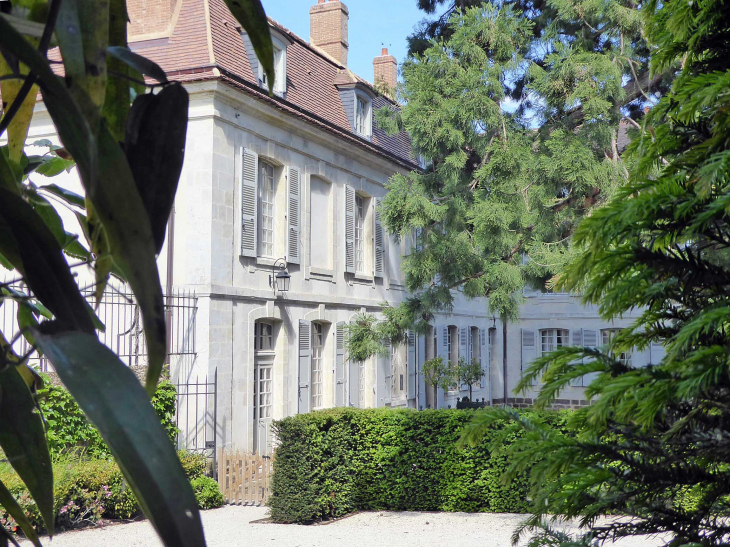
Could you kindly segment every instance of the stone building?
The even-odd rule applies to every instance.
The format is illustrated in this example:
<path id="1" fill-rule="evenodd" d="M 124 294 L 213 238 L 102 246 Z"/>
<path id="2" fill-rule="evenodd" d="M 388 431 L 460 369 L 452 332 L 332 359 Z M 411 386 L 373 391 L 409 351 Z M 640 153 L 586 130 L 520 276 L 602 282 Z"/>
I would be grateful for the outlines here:
<path id="1" fill-rule="evenodd" d="M 380 223 L 378 206 L 390 176 L 420 168 L 406 134 L 388 136 L 375 124 L 373 111 L 397 105 L 346 66 L 349 47 L 370 48 L 374 45 L 348 43 L 349 10 L 342 2 L 321 0 L 310 8 L 311 27 L 309 43 L 270 19 L 276 69 L 273 97 L 248 38 L 221 0 L 128 0 L 130 48 L 160 64 L 170 78 L 183 82 L 190 95 L 189 121 L 185 160 L 168 238 L 159 260 L 161 278 L 180 288 L 194 290 L 198 298 L 195 333 L 196 361 L 172 369 L 174 379 L 217 376 L 216 421 L 199 427 L 215 427 L 216 445 L 266 453 L 272 449 L 271 420 L 302 412 L 335 406 L 420 408 L 452 406 L 469 391 L 465 385 L 434 394 L 424 384 L 420 369 L 425 359 L 440 355 L 455 363 L 460 356 L 480 360 L 486 377 L 474 390 L 474 398 L 494 403 L 526 404 L 511 393 L 524 367 L 541 352 L 572 343 L 599 345 L 619 326 L 602 324 L 593 309 L 583 307 L 574 296 L 528 292 L 520 323 L 508 325 L 505 340 L 499 320 L 488 317 L 486 300 L 467 300 L 458 293 L 452 315 L 436 317 L 428 336 L 409 335 L 407 343 L 363 362 L 349 362 L 344 350 L 344 325 L 360 312 L 379 314 L 383 301 L 396 305 L 407 296 L 400 264 L 411 242 L 390 237 Z M 385 49 L 375 58 L 373 80 L 395 87 L 398 63 Z M 53 127 L 42 105 L 37 106 L 30 138 L 53 137 Z M 578 384 L 564 393 L 566 407 L 583 404 L 583 387 Z M 283 265 L 290 276 L 287 292 L 276 289 L 276 275 Z M 654 359 L 647 352 L 626 357 L 637 365 Z"/>

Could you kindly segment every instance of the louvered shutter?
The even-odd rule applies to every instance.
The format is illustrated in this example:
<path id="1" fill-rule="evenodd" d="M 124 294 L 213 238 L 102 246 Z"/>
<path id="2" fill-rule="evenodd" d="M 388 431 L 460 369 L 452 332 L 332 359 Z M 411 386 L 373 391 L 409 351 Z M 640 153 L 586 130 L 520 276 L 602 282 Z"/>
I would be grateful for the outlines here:
<path id="1" fill-rule="evenodd" d="M 487 349 L 487 334 L 486 330 L 482 328 L 479 331 L 480 353 L 481 367 L 484 374 L 481 379 L 480 384 L 480 388 L 486 388 L 490 373 L 491 367 L 492 347 L 491 343 Z"/>
<path id="2" fill-rule="evenodd" d="M 257 213 L 258 191 L 258 155 L 251 150 L 243 148 L 242 159 L 241 204 L 241 248 L 240 255 L 249 257 L 256 257 L 257 253 Z"/>
<path id="3" fill-rule="evenodd" d="M 377 364 L 376 393 L 378 406 L 383 406 L 391 403 L 392 377 L 392 370 L 390 344 L 386 342 L 386 353 L 377 355 Z"/>
<path id="4" fill-rule="evenodd" d="M 467 327 L 462 327 L 459 332 L 459 356 L 460 360 L 463 357 L 465 361 L 469 360 L 468 354 Z M 462 383 L 460 387 L 462 391 L 468 390 L 469 386 L 466 384 Z"/>
<path id="5" fill-rule="evenodd" d="M 408 332 L 407 341 L 408 345 L 407 350 L 407 373 L 408 377 L 407 390 L 407 399 L 415 399 L 417 395 L 416 390 L 416 372 L 417 368 L 416 357 L 416 334 L 413 332 Z"/>
<path id="6" fill-rule="evenodd" d="M 582 329 L 575 329 L 571 331 L 571 345 L 576 346 L 583 347 L 583 333 Z M 582 376 L 571 381 L 571 386 L 579 387 L 584 385 Z M 584 362 L 581 358 L 573 363 L 576 365 L 582 364 Z"/>
<path id="7" fill-rule="evenodd" d="M 440 334 L 437 345 L 437 355 L 442 358 L 443 362 L 447 365 L 449 364 L 448 339 L 448 326 L 440 326 Z M 444 402 L 444 394 L 445 388 L 441 387 L 436 389 L 436 408 L 443 408 Z"/>
<path id="8" fill-rule="evenodd" d="M 348 362 L 348 380 L 349 402 L 349 406 L 356 407 L 360 407 L 364 402 L 360 402 L 360 380 L 359 373 L 360 363 L 351 359 Z"/>
<path id="9" fill-rule="evenodd" d="M 373 261 L 374 267 L 374 277 L 384 277 L 384 260 L 384 232 L 381 220 L 380 206 L 381 202 L 380 198 L 374 198 L 374 209 L 373 214 L 374 224 L 373 228 L 374 238 L 374 257 Z"/>
<path id="10" fill-rule="evenodd" d="M 345 352 L 344 348 L 345 326 L 345 322 L 339 322 L 336 324 L 335 343 L 335 406 L 340 407 L 346 406 L 346 375 L 344 356 Z"/>
<path id="11" fill-rule="evenodd" d="M 301 240 L 300 236 L 301 230 L 301 180 L 300 169 L 293 167 L 289 167 L 287 178 L 288 185 L 287 200 L 287 244 L 286 259 L 288 263 L 300 264 L 301 258 Z"/>
<path id="12" fill-rule="evenodd" d="M 355 261 L 355 213 L 356 215 L 355 191 L 352 187 L 347 185 L 344 187 L 345 191 L 345 271 L 349 273 L 355 273 L 356 264 Z"/>
<path id="13" fill-rule="evenodd" d="M 311 395 L 311 321 L 301 320 L 299 322 L 299 380 L 298 413 L 307 413 L 310 411 Z"/>
<path id="14" fill-rule="evenodd" d="M 592 330 L 582 329 L 582 340 L 583 346 L 588 348 L 595 349 L 598 345 L 598 331 Z M 588 386 L 598 375 L 598 373 L 588 373 L 583 378 L 583 385 Z"/>
<path id="15" fill-rule="evenodd" d="M 666 349 L 663 344 L 663 341 L 651 341 L 649 351 L 649 365 L 659 365 L 665 356 L 666 354 Z"/>
<path id="16" fill-rule="evenodd" d="M 536 338 L 535 331 L 531 330 L 521 329 L 521 373 L 524 374 L 524 373 L 535 359 L 537 355 L 536 350 Z"/>

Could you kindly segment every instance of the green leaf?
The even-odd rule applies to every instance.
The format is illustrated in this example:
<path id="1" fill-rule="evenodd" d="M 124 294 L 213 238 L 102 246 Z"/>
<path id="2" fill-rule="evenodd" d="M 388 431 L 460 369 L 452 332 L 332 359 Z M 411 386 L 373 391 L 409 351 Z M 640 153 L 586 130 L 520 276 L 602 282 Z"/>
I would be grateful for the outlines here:
<path id="1" fill-rule="evenodd" d="M 29 307 L 33 313 L 43 316 L 51 320 L 53 317 L 49 310 L 39 302 L 36 302 L 29 298 L 27 294 L 17 291 L 11 287 L 5 285 L 0 291 L 4 296 L 19 303 L 19 305 L 25 305 Z"/>
<path id="2" fill-rule="evenodd" d="M 167 83 L 168 80 L 164 71 L 157 64 L 150 60 L 133 52 L 126 47 L 116 46 L 111 46 L 107 48 L 107 52 L 114 57 L 140 73 L 151 77 L 161 83 Z"/>
<path id="3" fill-rule="evenodd" d="M 103 122 L 99 134 L 100 165 L 102 169 L 97 184 L 88 189 L 88 197 L 106 232 L 114 261 L 133 290 L 140 307 L 148 348 L 149 362 L 146 387 L 151 397 L 154 393 L 166 354 L 166 329 L 163 298 L 155 256 L 155 242 L 147 212 L 138 192 L 130 167 L 123 152 Z"/>
<path id="4" fill-rule="evenodd" d="M 0 147 L 0 186 L 12 191 L 18 193 L 21 185 L 23 172 L 19 165 L 11 160 L 9 157 L 9 150 L 7 146 Z"/>
<path id="5" fill-rule="evenodd" d="M 71 160 L 67 160 L 58 156 L 46 156 L 42 162 L 34 168 L 35 172 L 46 177 L 52 177 L 57 175 L 72 168 L 76 164 Z"/>
<path id="6" fill-rule="evenodd" d="M 41 417 L 37 411 L 33 397 L 26 383 L 15 366 L 8 366 L 0 375 L 0 387 L 2 396 L 0 400 L 0 445 L 7 459 L 23 481 L 38 507 L 47 529 L 52 533 L 54 524 L 53 497 L 53 474 L 50 456 L 46 442 L 45 433 Z"/>
<path id="7" fill-rule="evenodd" d="M 147 516 L 166 545 L 188 547 L 205 545 L 201 522 L 195 498 L 175 450 L 145 392 L 133 372 L 110 350 L 91 335 L 75 332 L 52 332 L 52 324 L 46 323 L 42 328 L 33 332 L 38 344 L 53 364 L 57 373 L 88 418 L 97 428 L 109 447 Z"/>
<path id="8" fill-rule="evenodd" d="M 3 238 L 4 233 L 9 234 L 10 243 L 14 243 L 20 263 L 13 266 L 23 268 L 25 279 L 32 292 L 56 317 L 67 325 L 90 333 L 94 331 L 93 324 L 88 314 L 85 301 L 81 295 L 62 252 L 61 247 L 51 231 L 30 205 L 17 195 L 0 188 L 0 251 L 12 260 L 6 253 Z"/>
<path id="9" fill-rule="evenodd" d="M 95 179 L 97 172 L 97 158 L 95 138 L 88 121 L 76 102 L 65 87 L 60 78 L 53 73 L 47 61 L 5 18 L 0 13 L 0 35 L 3 48 L 29 67 L 38 77 L 44 103 L 55 124 L 62 142 L 77 164 L 83 180 L 89 182 Z"/>
<path id="10" fill-rule="evenodd" d="M 183 163 L 187 128 L 188 110 L 188 93 L 178 82 L 166 87 L 157 94 L 147 94 L 138 96 L 135 100 L 129 114 L 125 139 L 125 152 L 139 192 L 148 214 L 155 242 L 155 250 L 158 255 L 163 247 L 167 223 L 174 200 Z"/>
<path id="11" fill-rule="evenodd" d="M 60 198 L 70 204 L 83 208 L 85 208 L 85 201 L 84 197 L 66 189 L 62 188 L 55 184 L 48 184 L 50 185 L 39 186 L 38 190 L 46 191 Z"/>
<path id="12" fill-rule="evenodd" d="M 226 4 L 234 16 L 248 34 L 257 57 L 263 68 L 269 83 L 269 91 L 273 93 L 273 84 L 275 80 L 273 53 L 274 53 L 267 17 L 260 0 L 225 0 Z"/>
<path id="13" fill-rule="evenodd" d="M 25 513 L 6 486 L 0 480 L 0 504 L 17 523 L 27 538 L 37 547 L 41 546 L 38 536 L 33 526 Z"/>
<path id="14" fill-rule="evenodd" d="M 107 49 L 107 63 L 109 74 L 104 104 L 102 108 L 102 116 L 106 121 L 115 139 L 119 142 L 123 141 L 131 100 L 130 81 L 124 76 L 142 80 L 142 76 L 122 61 L 110 55 Z M 120 46 L 127 47 L 127 13 L 125 0 L 110 0 L 109 9 L 109 47 Z"/>

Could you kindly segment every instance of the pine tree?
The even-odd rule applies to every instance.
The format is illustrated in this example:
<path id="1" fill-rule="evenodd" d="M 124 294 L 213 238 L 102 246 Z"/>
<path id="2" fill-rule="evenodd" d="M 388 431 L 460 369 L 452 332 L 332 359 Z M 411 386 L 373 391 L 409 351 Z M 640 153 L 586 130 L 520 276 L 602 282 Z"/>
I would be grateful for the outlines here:
<path id="1" fill-rule="evenodd" d="M 468 297 L 489 297 L 489 313 L 510 320 L 517 318 L 524 283 L 543 287 L 571 255 L 568 244 L 577 223 L 625 182 L 628 170 L 620 154 L 629 133 L 643 114 L 643 105 L 660 97 L 661 89 L 644 86 L 666 80 L 662 71 L 638 84 L 633 74 L 647 75 L 648 49 L 643 40 L 638 10 L 607 0 L 586 5 L 559 0 L 564 3 L 538 18 L 534 9 L 514 4 L 483 3 L 451 14 L 444 37 L 432 41 L 423 54 L 411 57 L 403 66 L 403 82 L 399 95 L 403 105 L 400 113 L 381 108 L 377 122 L 388 130 L 407 130 L 418 153 L 429 161 L 424 171 L 391 178 L 381 212 L 386 229 L 397 236 L 414 238 L 414 245 L 403 265 L 410 297 L 397 313 L 387 314 L 392 334 L 408 328 L 423 332 L 435 313 L 450 311 L 456 288 Z"/>
<path id="2" fill-rule="evenodd" d="M 681 65 L 672 87 L 644 119 L 641 135 L 629 147 L 630 183 L 619 190 L 612 200 L 579 224 L 572 241 L 581 250 L 560 275 L 559 285 L 582 293 L 586 302 L 598 304 L 602 318 L 609 320 L 636 308 L 644 311 L 632 326 L 622 330 L 607 349 L 564 348 L 535 362 L 522 380 L 522 388 L 538 380 L 542 383 L 537 406 L 547 407 L 572 380 L 592 371 L 599 374 L 585 391 L 594 404 L 576 412 L 571 420 L 578 437 L 569 437 L 543 428 L 505 409 L 481 412 L 464 435 L 464 441 L 477 441 L 487 425 L 502 419 L 512 420 L 504 435 L 520 431 L 523 439 L 510 450 L 511 474 L 520 469 L 531 469 L 535 491 L 533 515 L 526 528 L 544 528 L 531 545 L 598 545 L 601 540 L 640 534 L 668 533 L 665 546 L 718 546 L 730 543 L 730 375 L 728 367 L 730 351 L 730 230 L 728 224 L 730 197 L 730 6 L 720 0 L 651 2 L 642 5 L 648 38 L 653 48 L 652 69 L 657 72 Z M 615 358 L 617 353 L 652 344 L 664 344 L 666 356 L 659 365 L 633 369 Z M 549 530 L 549 515 L 580 518 L 589 530 L 576 539 Z M 607 514 L 627 515 L 633 518 L 597 522 L 597 517 Z"/>

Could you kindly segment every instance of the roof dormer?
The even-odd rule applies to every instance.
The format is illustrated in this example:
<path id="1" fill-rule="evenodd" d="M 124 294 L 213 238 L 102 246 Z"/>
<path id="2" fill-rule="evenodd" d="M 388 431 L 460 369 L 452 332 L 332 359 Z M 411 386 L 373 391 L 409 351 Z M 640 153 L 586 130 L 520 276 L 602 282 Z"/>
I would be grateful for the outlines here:
<path id="1" fill-rule="evenodd" d="M 373 116 L 373 101 L 375 95 L 372 89 L 357 79 L 352 73 L 347 70 L 342 70 L 336 77 L 334 83 L 339 92 L 343 108 L 350 124 L 352 131 L 359 136 L 368 140 L 372 140 Z"/>
<path id="2" fill-rule="evenodd" d="M 273 88 L 274 93 L 282 98 L 286 98 L 287 84 L 286 72 L 287 62 L 287 48 L 291 43 L 289 39 L 275 28 L 270 26 L 272 43 L 274 50 L 274 64 L 275 78 Z M 268 90 L 268 83 L 266 75 L 261 64 L 256 55 L 249 37 L 245 30 L 241 33 L 245 48 L 253 74 L 256 79 L 259 86 Z"/>

